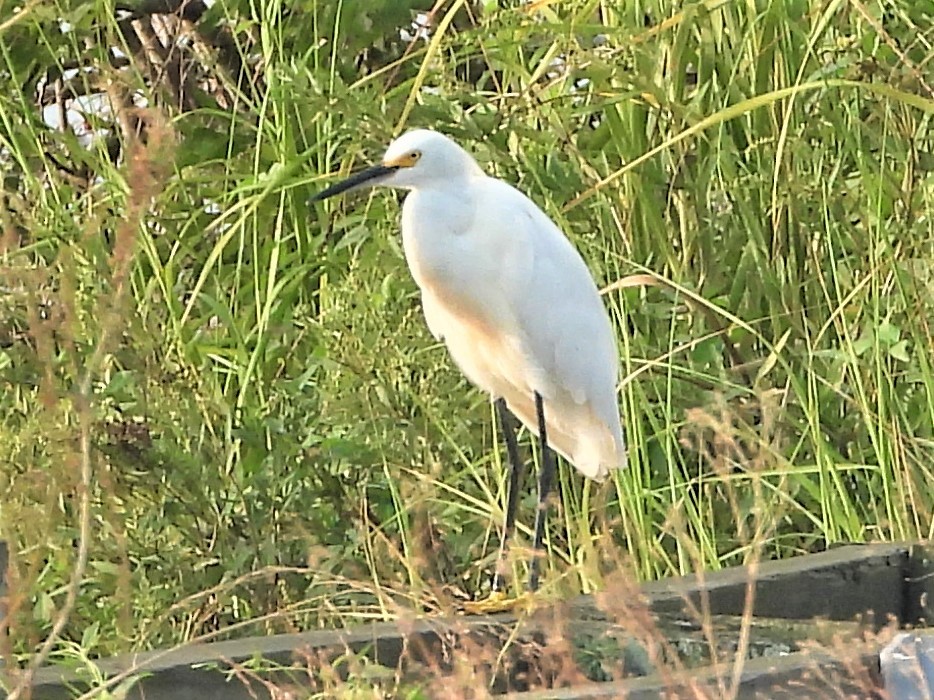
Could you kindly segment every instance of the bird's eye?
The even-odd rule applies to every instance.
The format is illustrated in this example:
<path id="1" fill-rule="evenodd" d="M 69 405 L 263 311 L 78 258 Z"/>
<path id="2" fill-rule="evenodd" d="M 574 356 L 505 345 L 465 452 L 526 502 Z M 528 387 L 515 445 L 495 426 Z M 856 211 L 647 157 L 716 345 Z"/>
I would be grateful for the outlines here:
<path id="1" fill-rule="evenodd" d="M 416 150 L 417 151 L 412 151 L 409 155 L 410 160 L 413 164 L 419 160 L 421 156 L 421 152 Z"/>

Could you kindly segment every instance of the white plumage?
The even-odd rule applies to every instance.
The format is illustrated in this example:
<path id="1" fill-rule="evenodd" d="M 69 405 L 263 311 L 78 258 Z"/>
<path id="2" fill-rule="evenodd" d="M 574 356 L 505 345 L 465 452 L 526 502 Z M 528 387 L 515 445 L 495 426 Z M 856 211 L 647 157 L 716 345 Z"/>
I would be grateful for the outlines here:
<path id="1" fill-rule="evenodd" d="M 410 189 L 402 214 L 403 243 L 408 265 L 420 289 L 426 321 L 433 335 L 444 341 L 457 365 L 473 383 L 497 398 L 504 398 L 509 408 L 533 433 L 538 434 L 534 391 L 542 395 L 549 443 L 588 478 L 603 479 L 611 469 L 625 467 L 626 456 L 615 389 L 618 375 L 618 355 L 610 321 L 586 264 L 562 232 L 530 199 L 506 183 L 486 176 L 467 152 L 441 134 L 426 129 L 407 132 L 388 147 L 382 167 L 397 168 L 379 184 Z M 415 154 L 413 165 L 400 166 Z"/>
<path id="2" fill-rule="evenodd" d="M 560 230 L 531 200 L 508 184 L 486 176 L 470 155 L 447 137 L 425 129 L 406 133 L 389 146 L 381 162 L 317 194 L 316 201 L 365 185 L 383 185 L 411 190 L 403 205 L 402 230 L 406 259 L 421 293 L 425 318 L 432 333 L 446 344 L 453 359 L 470 380 L 496 398 L 511 464 L 510 486 L 497 568 L 490 588 L 499 594 L 502 579 L 500 570 L 514 523 L 522 466 L 509 413 L 513 414 L 537 436 L 542 418 L 545 430 L 533 542 L 534 555 L 529 565 L 529 588 L 537 589 L 547 498 L 555 472 L 554 448 L 587 477 L 603 480 L 611 469 L 625 467 L 626 453 L 615 390 L 618 374 L 618 356 L 611 323 L 584 261 Z"/>

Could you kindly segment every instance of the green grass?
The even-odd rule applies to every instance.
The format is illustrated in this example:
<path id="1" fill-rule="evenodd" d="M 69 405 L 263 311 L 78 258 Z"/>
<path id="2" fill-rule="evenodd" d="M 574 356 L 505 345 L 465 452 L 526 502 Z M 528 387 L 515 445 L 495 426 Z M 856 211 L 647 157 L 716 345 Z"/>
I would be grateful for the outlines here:
<path id="1" fill-rule="evenodd" d="M 374 159 L 400 129 L 425 125 L 447 132 L 475 154 L 485 169 L 525 190 L 572 238 L 601 284 L 619 336 L 623 378 L 620 389 L 632 467 L 602 487 L 585 483 L 564 464 L 548 539 L 547 584 L 561 595 L 597 589 L 618 568 L 646 579 L 820 550 L 834 543 L 929 538 L 932 530 L 934 249 L 934 138 L 930 135 L 934 5 L 922 2 L 700 2 L 670 14 L 669 3 L 575 0 L 493 10 L 494 2 L 440 4 L 431 40 L 406 47 L 395 33 L 412 18 L 405 3 L 327 3 L 217 2 L 201 26 L 237 28 L 227 51 L 251 71 L 242 82 L 217 55 L 200 70 L 226 88 L 224 100 L 196 88 L 188 109 L 147 81 L 142 67 L 100 73 L 149 96 L 147 144 L 124 134 L 120 161 L 42 126 L 31 98 L 42 73 L 78 56 L 101 68 L 106 46 L 124 44 L 106 3 L 60 2 L 0 16 L 3 77 L 0 117 L 5 185 L 0 271 L 0 487 L 0 536 L 11 544 L 12 654 L 27 660 L 60 618 L 63 643 L 78 642 L 88 657 L 209 636 L 353 622 L 411 609 L 436 611 L 487 587 L 503 515 L 505 469 L 489 399 L 467 385 L 426 329 L 398 239 L 398 197 L 384 192 L 308 207 L 306 199 L 335 175 Z M 519 539 L 528 542 L 534 494 L 522 496 Z"/>

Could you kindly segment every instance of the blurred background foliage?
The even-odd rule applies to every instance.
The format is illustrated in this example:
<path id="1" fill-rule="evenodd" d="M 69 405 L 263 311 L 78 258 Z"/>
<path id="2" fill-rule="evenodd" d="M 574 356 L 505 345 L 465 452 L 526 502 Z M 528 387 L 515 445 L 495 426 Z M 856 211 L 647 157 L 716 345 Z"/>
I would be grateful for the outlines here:
<path id="1" fill-rule="evenodd" d="M 386 143 L 407 127 L 436 127 L 465 145 L 488 172 L 516 184 L 555 218 L 591 265 L 618 328 L 631 470 L 596 488 L 561 466 L 562 506 L 552 519 L 548 550 L 551 585 L 564 594 L 593 590 L 613 570 L 651 578 L 822 549 L 834 543 L 930 537 L 932 527 L 934 250 L 933 3 L 926 0 L 702 2 L 328 0 L 59 1 L 0 5 L 0 160 L 4 180 L 0 256 L 0 536 L 11 545 L 11 652 L 27 655 L 51 628 L 86 542 L 87 562 L 64 636 L 93 655 L 168 644 L 229 629 L 274 631 L 394 615 L 399 608 L 435 610 L 485 590 L 495 551 L 505 476 L 488 398 L 468 386 L 427 331 L 397 237 L 399 195 L 384 192 L 308 206 L 307 198 L 330 179 L 378 158 Z M 529 493 L 522 502 L 522 529 L 533 514 Z"/>

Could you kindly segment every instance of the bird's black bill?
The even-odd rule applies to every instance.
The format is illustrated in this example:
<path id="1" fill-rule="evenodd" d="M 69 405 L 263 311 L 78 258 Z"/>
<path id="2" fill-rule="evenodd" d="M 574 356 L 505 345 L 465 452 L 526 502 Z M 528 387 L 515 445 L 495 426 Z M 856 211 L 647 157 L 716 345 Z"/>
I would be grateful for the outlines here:
<path id="1" fill-rule="evenodd" d="M 319 201 L 368 184 L 375 184 L 380 180 L 396 171 L 398 167 L 392 166 L 387 166 L 380 164 L 366 169 L 342 181 L 337 183 L 315 195 L 309 200 L 313 202 Z"/>

